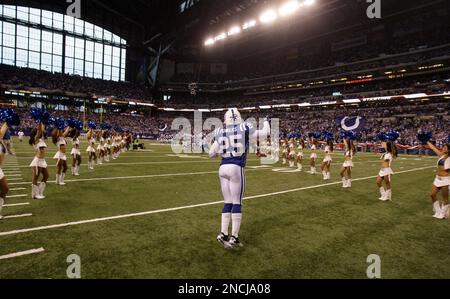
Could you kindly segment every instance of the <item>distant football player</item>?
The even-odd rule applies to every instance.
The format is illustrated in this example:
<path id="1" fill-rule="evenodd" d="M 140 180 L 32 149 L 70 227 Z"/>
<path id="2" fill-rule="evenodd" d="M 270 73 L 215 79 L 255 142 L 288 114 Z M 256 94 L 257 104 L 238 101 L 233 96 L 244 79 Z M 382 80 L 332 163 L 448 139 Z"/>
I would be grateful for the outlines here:
<path id="1" fill-rule="evenodd" d="M 235 249 L 243 246 L 239 239 L 239 234 L 242 218 L 242 203 L 245 187 L 245 178 L 244 169 L 246 165 L 250 142 L 255 143 L 258 136 L 267 136 L 270 132 L 270 126 L 267 118 L 264 122 L 264 126 L 262 130 L 258 131 L 250 124 L 243 121 L 240 114 L 236 108 L 228 110 L 225 115 L 225 128 L 221 129 L 216 129 L 214 133 L 214 142 L 208 155 L 212 158 L 220 155 L 222 160 L 219 172 L 221 187 L 224 199 L 224 207 L 222 211 L 222 221 L 221 232 L 216 239 L 227 249 Z M 232 221 L 232 233 L 229 239 L 229 225 Z"/>
<path id="2" fill-rule="evenodd" d="M 18 133 L 18 138 L 20 143 L 22 143 L 24 138 L 24 133 L 21 129 Z"/>

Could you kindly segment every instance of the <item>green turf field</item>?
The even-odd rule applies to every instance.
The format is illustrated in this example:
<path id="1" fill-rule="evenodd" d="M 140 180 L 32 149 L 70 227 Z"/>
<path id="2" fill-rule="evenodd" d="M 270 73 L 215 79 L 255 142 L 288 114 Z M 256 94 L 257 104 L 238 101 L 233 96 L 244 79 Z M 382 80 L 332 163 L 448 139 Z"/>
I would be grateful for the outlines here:
<path id="1" fill-rule="evenodd" d="M 401 156 L 394 162 L 393 167 L 397 174 L 393 177 L 393 202 L 383 203 L 378 200 L 379 195 L 375 180 L 380 164 L 378 155 L 360 154 L 355 157 L 353 189 L 342 189 L 338 172 L 342 162 L 342 154 L 334 153 L 331 183 L 323 183 L 321 174 L 314 176 L 304 173 L 282 173 L 273 171 L 273 167 L 253 168 L 260 164 L 254 155 L 250 157 L 247 172 L 247 186 L 243 210 L 244 215 L 240 238 L 246 246 L 238 251 L 227 251 L 220 247 L 215 238 L 219 232 L 222 204 L 218 175 L 219 160 L 210 160 L 205 156 L 176 157 L 172 154 L 169 146 L 147 143 L 146 151 L 127 152 L 116 160 L 88 172 L 83 144 L 83 164 L 80 177 L 74 178 L 69 173 L 66 178 L 67 186 L 48 185 L 44 202 L 30 199 L 31 170 L 28 166 L 33 156 L 33 149 L 26 143 L 20 144 L 15 140 L 16 157 L 9 156 L 3 168 L 9 181 L 11 190 L 6 207 L 3 212 L 4 216 L 33 214 L 27 217 L 0 220 L 0 256 L 43 247 L 45 252 L 0 260 L 0 278 L 66 278 L 67 258 L 71 253 L 81 256 L 81 278 L 366 278 L 367 256 L 374 253 L 381 257 L 382 278 L 450 278 L 450 220 L 439 221 L 433 218 L 429 194 L 434 177 L 436 158 Z M 54 180 L 55 170 L 53 156 L 56 150 L 53 144 L 49 144 L 47 161 L 50 166 L 50 181 Z"/>

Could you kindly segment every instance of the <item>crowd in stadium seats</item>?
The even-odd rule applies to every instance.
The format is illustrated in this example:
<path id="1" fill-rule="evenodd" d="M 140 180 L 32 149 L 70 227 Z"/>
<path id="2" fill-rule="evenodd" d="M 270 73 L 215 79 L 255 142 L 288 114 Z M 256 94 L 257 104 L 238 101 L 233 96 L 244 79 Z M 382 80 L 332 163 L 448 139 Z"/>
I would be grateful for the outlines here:
<path id="1" fill-rule="evenodd" d="M 47 90 L 58 94 L 71 93 L 81 94 L 88 97 L 97 96 L 102 96 L 106 97 L 113 96 L 117 98 L 132 99 L 147 100 L 151 98 L 148 89 L 140 85 L 123 82 L 105 81 L 103 80 L 63 74 L 57 73 L 52 73 L 45 71 L 25 68 L 21 68 L 5 65 L 0 65 L 0 84 L 15 89 L 34 88 Z"/>

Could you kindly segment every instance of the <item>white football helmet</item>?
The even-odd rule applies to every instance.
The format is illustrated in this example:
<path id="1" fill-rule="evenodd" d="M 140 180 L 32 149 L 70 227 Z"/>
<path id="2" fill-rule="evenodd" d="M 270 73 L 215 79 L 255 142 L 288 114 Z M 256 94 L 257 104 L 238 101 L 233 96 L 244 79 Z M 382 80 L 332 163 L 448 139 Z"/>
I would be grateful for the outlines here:
<path id="1" fill-rule="evenodd" d="M 241 124 L 243 122 L 240 113 L 237 109 L 238 108 L 231 108 L 226 112 L 224 121 L 226 126 L 230 126 L 237 125 Z"/>

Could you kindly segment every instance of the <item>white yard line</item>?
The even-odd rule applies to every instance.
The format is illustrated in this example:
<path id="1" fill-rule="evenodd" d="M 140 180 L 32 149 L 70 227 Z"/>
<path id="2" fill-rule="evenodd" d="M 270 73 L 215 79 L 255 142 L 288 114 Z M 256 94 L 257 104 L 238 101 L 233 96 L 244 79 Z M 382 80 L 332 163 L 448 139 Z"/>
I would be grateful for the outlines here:
<path id="1" fill-rule="evenodd" d="M 33 215 L 30 213 L 29 214 L 13 215 L 8 216 L 4 216 L 3 220 L 4 219 L 11 219 L 18 218 L 29 217 Z"/>
<path id="2" fill-rule="evenodd" d="M 13 188 L 9 189 L 11 191 L 17 191 L 26 190 L 26 188 L 22 188 L 21 187 L 17 188 Z"/>
<path id="3" fill-rule="evenodd" d="M 8 196 L 7 194 L 7 198 L 20 198 L 28 196 L 27 194 L 22 194 L 18 195 L 14 195 Z"/>
<path id="4" fill-rule="evenodd" d="M 214 205 L 223 204 L 223 200 L 219 201 L 211 202 L 201 204 L 191 205 L 172 208 L 149 211 L 137 213 L 127 214 L 109 217 L 99 218 L 92 219 L 45 226 L 1 232 L 0 237 L 3 236 L 13 235 L 36 231 L 40 231 L 60 228 L 74 226 L 84 224 L 108 221 L 113 220 L 136 217 L 162 213 L 208 206 Z M 331 183 L 323 184 L 287 190 L 277 192 L 269 193 L 246 197 L 243 199 L 245 200 L 268 197 L 276 195 L 291 193 L 306 190 L 314 189 L 327 186 L 339 185 L 343 182 L 335 182 Z M 397 172 L 396 175 L 434 168 L 437 166 L 430 166 L 428 167 L 418 168 Z M 353 179 L 353 181 L 362 181 L 376 178 L 377 176 L 368 177 Z"/>
<path id="5" fill-rule="evenodd" d="M 137 176 L 110 177 L 97 178 L 83 179 L 65 180 L 65 182 L 78 182 L 99 181 L 119 180 L 130 179 L 134 179 L 153 178 L 157 177 L 188 176 L 196 175 L 213 174 L 217 174 L 218 172 L 216 169 L 215 171 L 201 172 L 180 173 L 162 174 L 147 175 Z M 17 183 L 11 183 L 8 185 L 28 185 L 32 183 L 30 182 L 21 182 Z M 271 168 L 260 168 L 258 169 L 247 169 L 246 171 L 266 170 Z M 52 184 L 55 182 L 50 181 L 46 183 L 48 184 Z"/>
<path id="6" fill-rule="evenodd" d="M 28 202 L 24 203 L 20 203 L 12 204 L 7 204 L 2 207 L 10 207 L 21 206 L 30 205 L 30 203 Z"/>
<path id="7" fill-rule="evenodd" d="M 13 258 L 28 255 L 40 253 L 45 251 L 45 249 L 43 248 L 37 248 L 39 249 L 35 249 L 19 252 L 6 255 L 0 256 L 0 260 L 10 259 Z"/>

